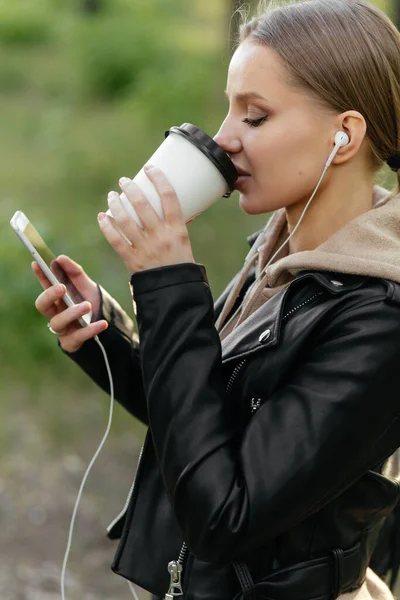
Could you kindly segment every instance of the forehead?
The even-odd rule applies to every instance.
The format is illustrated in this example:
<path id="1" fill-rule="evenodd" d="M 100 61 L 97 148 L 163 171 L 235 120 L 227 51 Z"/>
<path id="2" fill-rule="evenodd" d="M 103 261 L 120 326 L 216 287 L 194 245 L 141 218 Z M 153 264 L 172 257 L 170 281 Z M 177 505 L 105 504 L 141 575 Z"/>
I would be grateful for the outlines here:
<path id="1" fill-rule="evenodd" d="M 236 50 L 231 60 L 228 72 L 227 90 L 229 95 L 244 93 L 250 90 L 255 91 L 268 98 L 270 95 L 279 94 L 290 91 L 289 85 L 286 81 L 287 74 L 284 66 L 280 58 L 274 51 L 269 48 L 253 42 L 246 40 Z"/>

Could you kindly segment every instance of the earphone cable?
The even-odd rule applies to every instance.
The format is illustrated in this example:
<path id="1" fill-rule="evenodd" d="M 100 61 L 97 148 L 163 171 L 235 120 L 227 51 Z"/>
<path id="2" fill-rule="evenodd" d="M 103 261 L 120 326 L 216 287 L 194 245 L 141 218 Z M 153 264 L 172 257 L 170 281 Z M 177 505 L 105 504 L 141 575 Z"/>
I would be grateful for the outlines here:
<path id="1" fill-rule="evenodd" d="M 285 241 L 273 255 L 270 259 L 267 264 L 264 268 L 264 273 L 269 266 L 285 245 L 289 242 L 291 238 L 297 230 L 302 220 L 305 215 L 307 210 L 317 191 L 324 176 L 329 165 L 326 164 L 321 176 L 313 193 L 306 205 L 296 225 L 293 230 L 289 236 Z"/>
<path id="2" fill-rule="evenodd" d="M 128 584 L 131 591 L 135 600 L 139 600 L 139 599 L 135 591 L 134 587 L 130 581 L 128 581 Z"/>
<path id="3" fill-rule="evenodd" d="M 103 354 L 109 378 L 110 388 L 110 404 L 108 424 L 104 435 L 95 453 L 92 458 L 82 479 L 73 511 L 69 529 L 68 540 L 63 562 L 61 577 L 61 596 L 62 600 L 65 600 L 65 580 L 66 568 L 71 546 L 73 532 L 77 510 L 82 494 L 85 483 L 90 471 L 102 448 L 108 436 L 111 427 L 114 404 L 114 388 L 112 376 L 106 352 L 97 335 L 93 338 L 99 346 Z"/>
<path id="4" fill-rule="evenodd" d="M 102 448 L 108 436 L 111 427 L 114 404 L 114 388 L 111 370 L 109 364 L 106 352 L 97 335 L 94 338 L 101 350 L 103 354 L 109 378 L 110 386 L 110 394 L 111 398 L 110 403 L 109 419 L 105 433 L 93 457 L 90 462 L 84 475 L 79 489 L 70 524 L 67 546 L 63 562 L 61 578 L 61 594 L 62 600 L 65 600 L 65 580 L 66 568 L 71 546 L 73 532 L 77 510 L 82 495 L 83 489 L 90 471 Z M 321 182 L 338 148 L 336 145 L 335 148 L 327 162 L 314 191 L 307 203 L 295 227 L 287 239 L 272 256 L 264 268 L 264 273 L 269 266 L 282 249 L 290 240 L 300 225 L 310 204 L 319 188 Z M 135 590 L 131 582 L 127 581 L 135 600 L 138 600 Z"/>

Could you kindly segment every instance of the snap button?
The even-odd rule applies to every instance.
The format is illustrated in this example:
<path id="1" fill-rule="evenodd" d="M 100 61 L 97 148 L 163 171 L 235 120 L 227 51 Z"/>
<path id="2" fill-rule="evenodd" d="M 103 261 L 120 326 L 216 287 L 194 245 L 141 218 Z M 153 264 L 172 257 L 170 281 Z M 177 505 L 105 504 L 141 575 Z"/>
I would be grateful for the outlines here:
<path id="1" fill-rule="evenodd" d="M 344 284 L 342 282 L 335 280 L 331 280 L 331 283 L 336 286 L 343 286 Z"/>
<path id="2" fill-rule="evenodd" d="M 264 343 L 270 336 L 271 335 L 271 331 L 270 329 L 266 329 L 259 337 L 259 341 L 260 343 Z"/>

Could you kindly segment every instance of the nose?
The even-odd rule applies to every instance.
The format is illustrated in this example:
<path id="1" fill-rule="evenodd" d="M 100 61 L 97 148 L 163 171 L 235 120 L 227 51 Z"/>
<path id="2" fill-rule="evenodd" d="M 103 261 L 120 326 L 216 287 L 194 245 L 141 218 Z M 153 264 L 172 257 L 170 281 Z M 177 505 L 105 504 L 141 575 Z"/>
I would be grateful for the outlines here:
<path id="1" fill-rule="evenodd" d="M 242 145 L 240 139 L 230 127 L 226 118 L 216 135 L 213 138 L 216 143 L 229 155 L 236 154 L 242 150 Z"/>

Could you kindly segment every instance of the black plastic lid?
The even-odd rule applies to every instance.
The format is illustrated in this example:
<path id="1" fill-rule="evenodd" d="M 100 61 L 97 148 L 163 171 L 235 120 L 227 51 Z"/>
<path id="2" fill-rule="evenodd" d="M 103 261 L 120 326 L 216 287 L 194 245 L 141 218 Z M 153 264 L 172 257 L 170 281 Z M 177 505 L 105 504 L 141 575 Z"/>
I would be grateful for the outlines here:
<path id="1" fill-rule="evenodd" d="M 216 142 L 207 134 L 195 125 L 188 123 L 183 123 L 180 127 L 174 126 L 165 132 L 165 138 L 171 133 L 176 133 L 184 137 L 199 149 L 218 169 L 227 182 L 230 192 L 234 191 L 234 184 L 238 177 L 238 173 L 233 163 L 228 156 Z"/>

